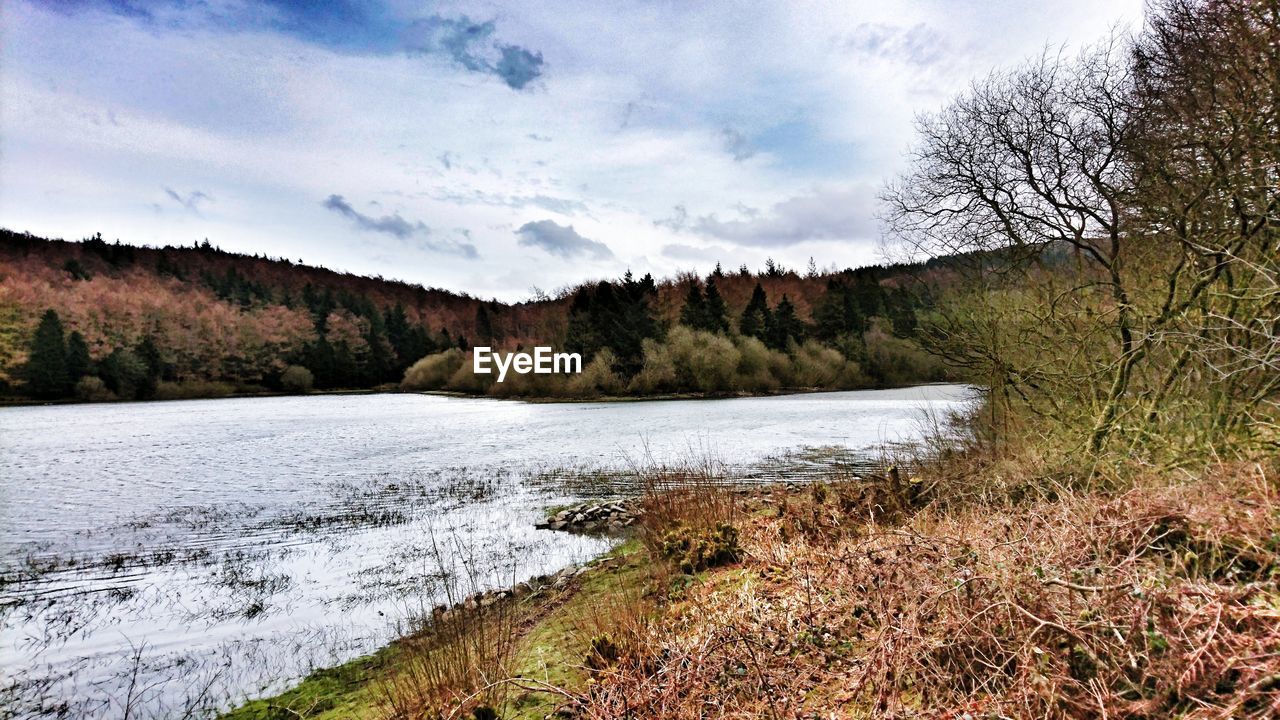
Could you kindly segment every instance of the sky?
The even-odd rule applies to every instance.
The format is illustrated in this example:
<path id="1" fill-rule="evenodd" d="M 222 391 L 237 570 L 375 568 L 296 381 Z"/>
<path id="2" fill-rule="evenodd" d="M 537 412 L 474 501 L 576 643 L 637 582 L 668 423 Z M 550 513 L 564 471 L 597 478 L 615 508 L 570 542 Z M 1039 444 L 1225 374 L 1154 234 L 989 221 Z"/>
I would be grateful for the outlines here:
<path id="1" fill-rule="evenodd" d="M 904 165 L 915 115 L 935 111 L 976 78 L 1051 48 L 1071 52 L 1113 30 L 1141 23 L 1142 0 L 1079 0 L 1073 3 L 949 0 L 858 2 L 457 2 L 234 0 L 0 0 L 0 227 L 73 240 L 94 234 L 135 244 L 187 244 L 205 239 L 222 247 L 511 301 L 632 270 L 661 277 L 682 271 L 761 266 L 768 257 L 790 268 L 856 266 L 882 261 L 876 194 Z"/>

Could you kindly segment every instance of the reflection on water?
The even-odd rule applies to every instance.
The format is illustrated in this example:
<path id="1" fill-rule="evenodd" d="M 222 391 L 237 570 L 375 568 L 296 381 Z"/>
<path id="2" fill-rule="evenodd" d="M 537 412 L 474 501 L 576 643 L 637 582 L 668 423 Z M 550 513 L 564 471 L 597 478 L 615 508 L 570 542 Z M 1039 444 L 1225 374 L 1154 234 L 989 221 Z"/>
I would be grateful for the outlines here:
<path id="1" fill-rule="evenodd" d="M 923 410 L 947 412 L 968 402 L 968 392 L 957 385 L 710 401 L 538 404 L 414 395 L 361 395 L 0 409 L 0 716 L 167 717 L 195 708 L 195 717 L 284 687 L 309 671 L 367 653 L 396 636 L 398 623 L 439 602 L 456 559 L 464 556 L 477 586 L 506 585 L 583 560 L 606 549 L 610 541 L 532 529 L 543 508 L 592 496 L 625 494 L 636 467 L 714 457 L 739 482 L 808 477 L 835 463 L 865 465 L 876 445 L 913 439 Z"/>

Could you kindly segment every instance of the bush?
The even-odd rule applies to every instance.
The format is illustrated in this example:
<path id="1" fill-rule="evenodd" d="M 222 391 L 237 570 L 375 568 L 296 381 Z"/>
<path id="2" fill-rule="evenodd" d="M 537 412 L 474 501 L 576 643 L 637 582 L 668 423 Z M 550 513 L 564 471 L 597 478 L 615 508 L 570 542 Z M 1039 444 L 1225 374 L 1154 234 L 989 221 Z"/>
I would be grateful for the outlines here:
<path id="1" fill-rule="evenodd" d="M 474 372 L 468 355 L 463 355 L 458 351 L 460 355 L 459 362 L 456 368 L 446 381 L 445 388 L 453 391 L 476 394 L 485 394 L 495 382 L 497 377 L 496 368 L 488 375 L 479 375 Z M 504 382 L 508 381 L 519 373 L 509 372 Z"/>
<path id="2" fill-rule="evenodd" d="M 740 389 L 736 380 L 740 353 L 732 340 L 717 334 L 677 326 L 668 334 L 665 344 L 647 339 L 644 344 L 642 369 L 631 382 L 631 390 L 640 393 L 662 392 L 722 392 Z"/>
<path id="3" fill-rule="evenodd" d="M 613 369 L 616 362 L 616 356 L 610 349 L 604 348 L 595 355 L 580 374 L 570 376 L 565 385 L 564 394 L 573 397 L 596 397 L 600 395 L 618 395 L 624 391 L 623 381 Z"/>
<path id="4" fill-rule="evenodd" d="M 896 386 L 927 381 L 946 381 L 948 374 L 945 367 L 939 358 L 926 352 L 913 341 L 893 336 L 887 323 L 878 318 L 865 334 L 867 362 L 867 372 L 876 383 L 883 386 Z"/>
<path id="5" fill-rule="evenodd" d="M 814 341 L 808 341 L 796 348 L 792 362 L 794 370 L 792 379 L 795 386 L 802 387 L 816 387 L 836 389 L 849 389 L 868 386 L 868 380 L 857 363 L 849 361 L 837 350 L 823 346 Z"/>
<path id="6" fill-rule="evenodd" d="M 200 380 L 189 380 L 177 383 L 165 381 L 157 382 L 154 399 L 167 400 L 212 398 L 227 397 L 234 393 L 237 388 L 227 383 L 223 382 Z"/>
<path id="7" fill-rule="evenodd" d="M 105 382 L 97 376 L 86 375 L 80 378 L 75 385 L 75 394 L 78 399 L 88 402 L 98 402 L 115 400 L 116 396 L 107 388 Z"/>
<path id="8" fill-rule="evenodd" d="M 287 392 L 298 394 L 310 393 L 314 383 L 313 373 L 305 367 L 298 365 L 289 365 L 282 374 L 280 380 L 282 388 Z"/>
<path id="9" fill-rule="evenodd" d="M 688 574 L 734 562 L 738 559 L 740 551 L 738 531 L 732 524 L 720 523 L 713 529 L 697 529 L 686 526 L 679 527 L 666 533 L 662 539 L 662 554 L 676 563 L 682 571 Z"/>
<path id="10" fill-rule="evenodd" d="M 787 362 L 785 355 L 766 347 L 763 342 L 756 338 L 748 336 L 739 336 L 733 339 L 738 352 L 738 364 L 736 370 L 737 382 L 741 390 L 753 392 L 775 390 L 783 383 L 775 371 L 786 368 Z"/>
<path id="11" fill-rule="evenodd" d="M 413 364 L 406 372 L 401 384 L 403 390 L 436 390 L 444 388 L 457 371 L 464 365 L 465 355 L 460 349 L 453 348 L 443 352 L 425 356 Z"/>

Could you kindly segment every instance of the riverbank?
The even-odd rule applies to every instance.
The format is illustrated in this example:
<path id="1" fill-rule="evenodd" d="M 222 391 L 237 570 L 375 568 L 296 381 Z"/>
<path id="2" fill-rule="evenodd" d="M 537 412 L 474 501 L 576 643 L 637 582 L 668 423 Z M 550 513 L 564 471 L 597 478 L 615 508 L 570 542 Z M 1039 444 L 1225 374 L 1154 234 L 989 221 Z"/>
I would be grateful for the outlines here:
<path id="1" fill-rule="evenodd" d="M 927 497 L 930 478 L 831 479 L 805 488 L 772 487 L 736 494 L 704 488 L 649 497 L 635 538 L 573 576 L 558 593 L 530 603 L 512 599 L 506 626 L 482 615 L 472 616 L 468 631 L 484 636 L 500 625 L 511 630 L 486 653 L 467 655 L 477 674 L 422 672 L 434 655 L 458 656 L 448 633 L 433 640 L 431 628 L 370 658 L 317 674 L 289 693 L 241 708 L 227 718 L 405 716 L 541 718 L 557 710 L 563 717 L 705 717 L 707 713 L 753 717 L 1030 716 L 1264 717 L 1280 709 L 1280 544 L 1280 495 L 1273 466 L 1239 465 L 1189 477 L 1149 477 L 1125 491 L 1069 493 L 1016 504 L 942 504 Z"/>
<path id="2" fill-rule="evenodd" d="M 445 390 L 404 390 L 392 385 L 385 385 L 377 388 L 316 390 L 305 393 L 291 393 L 276 391 L 234 392 L 218 394 L 166 397 L 159 397 L 146 400 L 120 399 L 85 400 L 70 398 L 51 400 L 39 400 L 16 396 L 0 397 L 0 407 L 32 407 L 66 405 L 91 405 L 145 402 L 166 402 L 188 400 L 245 399 L 289 397 L 398 394 L 421 395 L 469 399 L 488 399 L 547 404 L 567 404 L 587 402 L 605 402 L 609 403 L 686 400 L 708 400 L 763 397 L 778 397 L 809 394 L 901 389 L 905 388 L 954 385 L 948 382 L 924 382 L 849 389 L 816 387 L 784 388 L 766 391 L 668 393 L 645 395 L 602 395 L 594 397 L 563 397 L 479 394 Z"/>

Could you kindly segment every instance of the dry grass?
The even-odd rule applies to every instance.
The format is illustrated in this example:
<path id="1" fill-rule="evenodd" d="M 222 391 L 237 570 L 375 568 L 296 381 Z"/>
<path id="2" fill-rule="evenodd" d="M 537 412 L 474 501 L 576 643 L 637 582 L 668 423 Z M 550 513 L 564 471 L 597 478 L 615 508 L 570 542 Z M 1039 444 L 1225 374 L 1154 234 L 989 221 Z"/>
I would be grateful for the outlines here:
<path id="1" fill-rule="evenodd" d="M 919 509 L 901 492 L 838 481 L 819 491 L 773 491 L 738 516 L 743 560 L 679 591 L 656 619 L 600 672 L 579 709 L 582 717 L 962 717 L 1269 717 L 1280 711 L 1280 595 L 1277 591 L 1280 503 L 1273 468 L 1239 466 L 1170 486 L 1168 480 L 1115 495 L 1073 494 L 1015 505 Z"/>

